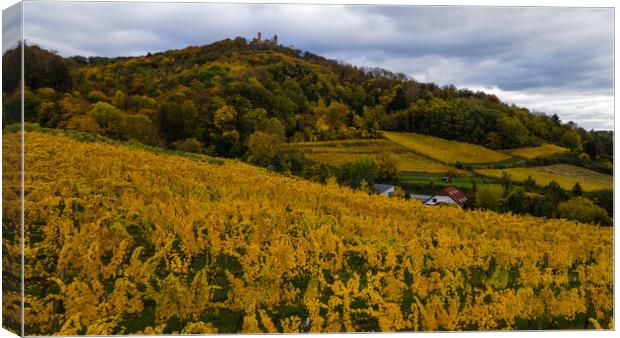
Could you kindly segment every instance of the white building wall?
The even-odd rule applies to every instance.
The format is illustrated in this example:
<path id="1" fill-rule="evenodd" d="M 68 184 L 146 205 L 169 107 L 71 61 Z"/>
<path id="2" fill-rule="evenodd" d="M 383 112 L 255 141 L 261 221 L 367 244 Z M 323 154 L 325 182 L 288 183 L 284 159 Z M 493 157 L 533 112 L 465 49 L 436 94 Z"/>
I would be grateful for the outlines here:
<path id="1" fill-rule="evenodd" d="M 395 192 L 395 188 L 393 187 L 390 188 L 380 194 L 386 196 L 391 197 L 391 195 Z"/>
<path id="2" fill-rule="evenodd" d="M 456 203 L 453 199 L 448 196 L 434 196 L 426 202 L 425 205 L 433 205 L 441 203 L 446 204 L 456 204 Z"/>

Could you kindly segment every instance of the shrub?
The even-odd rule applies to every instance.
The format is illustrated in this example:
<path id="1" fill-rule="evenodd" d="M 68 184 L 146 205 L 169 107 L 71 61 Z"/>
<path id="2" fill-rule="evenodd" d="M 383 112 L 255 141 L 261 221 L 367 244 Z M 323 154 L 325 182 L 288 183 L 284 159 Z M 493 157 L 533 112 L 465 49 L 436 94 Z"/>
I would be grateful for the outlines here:
<path id="1" fill-rule="evenodd" d="M 504 198 L 503 199 L 504 189 L 500 186 L 487 184 L 477 187 L 476 196 L 476 205 L 478 208 L 490 210 L 495 211 L 500 211 L 501 207 L 502 207 Z"/>
<path id="2" fill-rule="evenodd" d="M 194 138 L 189 138 L 187 139 L 186 139 L 174 142 L 173 145 L 174 149 L 179 151 L 195 153 L 204 153 L 204 145 Z"/>
<path id="3" fill-rule="evenodd" d="M 576 197 L 564 202 L 560 202 L 558 206 L 558 212 L 560 217 L 587 223 L 596 223 L 602 225 L 611 225 L 612 221 L 605 210 L 597 205 L 591 200 L 584 197 Z"/>

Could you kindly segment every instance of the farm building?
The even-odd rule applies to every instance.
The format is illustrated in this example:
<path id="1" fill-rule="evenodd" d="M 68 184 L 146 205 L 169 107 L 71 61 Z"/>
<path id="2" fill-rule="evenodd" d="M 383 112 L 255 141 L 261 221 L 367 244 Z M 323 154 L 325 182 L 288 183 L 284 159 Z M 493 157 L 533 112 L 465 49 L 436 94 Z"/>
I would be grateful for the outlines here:
<path id="1" fill-rule="evenodd" d="M 434 196 L 430 195 L 412 194 L 410 192 L 409 197 L 410 199 L 414 199 L 423 202 L 423 203 L 427 201 Z"/>
<path id="2" fill-rule="evenodd" d="M 395 190 L 395 188 L 393 185 L 383 184 L 375 184 L 374 183 L 373 188 L 377 194 L 386 196 L 391 197 Z"/>
<path id="3" fill-rule="evenodd" d="M 458 189 L 453 187 L 446 187 L 441 190 L 425 202 L 425 205 L 438 205 L 442 204 L 451 205 L 457 205 L 462 208 L 467 201 L 467 197 Z"/>

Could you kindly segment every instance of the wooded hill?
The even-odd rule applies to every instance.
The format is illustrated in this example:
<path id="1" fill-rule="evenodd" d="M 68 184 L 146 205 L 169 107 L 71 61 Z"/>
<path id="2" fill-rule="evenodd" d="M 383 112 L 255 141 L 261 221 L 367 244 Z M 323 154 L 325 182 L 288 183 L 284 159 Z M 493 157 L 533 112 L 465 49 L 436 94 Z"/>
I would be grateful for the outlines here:
<path id="1" fill-rule="evenodd" d="M 411 131 L 485 146 L 492 149 L 524 147 L 550 143 L 569 148 L 578 153 L 584 152 L 594 161 L 610 161 L 613 153 L 613 134 L 605 132 L 586 131 L 571 122 L 563 123 L 557 116 L 531 112 L 524 108 L 502 103 L 496 96 L 448 86 L 440 87 L 432 83 L 424 83 L 381 69 L 365 69 L 339 63 L 311 53 L 280 46 L 252 43 L 238 37 L 199 47 L 195 46 L 142 56 L 109 58 L 76 56 L 64 58 L 34 45 L 25 47 L 26 120 L 39 123 L 43 127 L 71 129 L 101 134 L 121 140 L 133 139 L 147 144 L 230 157 L 248 157 L 247 148 L 252 142 L 268 146 L 284 142 L 378 137 L 379 130 Z M 15 49 L 4 54 L 4 124 L 12 123 L 19 114 L 18 73 L 19 51 Z"/>

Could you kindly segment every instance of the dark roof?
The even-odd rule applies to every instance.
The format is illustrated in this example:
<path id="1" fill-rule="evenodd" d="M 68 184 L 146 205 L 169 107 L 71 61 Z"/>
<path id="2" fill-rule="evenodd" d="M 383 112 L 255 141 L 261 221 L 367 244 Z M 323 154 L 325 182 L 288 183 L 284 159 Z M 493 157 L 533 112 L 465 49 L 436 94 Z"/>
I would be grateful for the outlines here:
<path id="1" fill-rule="evenodd" d="M 394 186 L 386 184 L 374 184 L 373 187 L 377 192 L 378 193 L 380 194 L 394 187 Z"/>
<path id="2" fill-rule="evenodd" d="M 467 202 L 467 198 L 461 191 L 454 187 L 446 187 L 437 192 L 436 195 L 443 196 L 447 196 L 451 198 L 456 203 L 460 206 L 463 207 L 466 202 Z"/>

